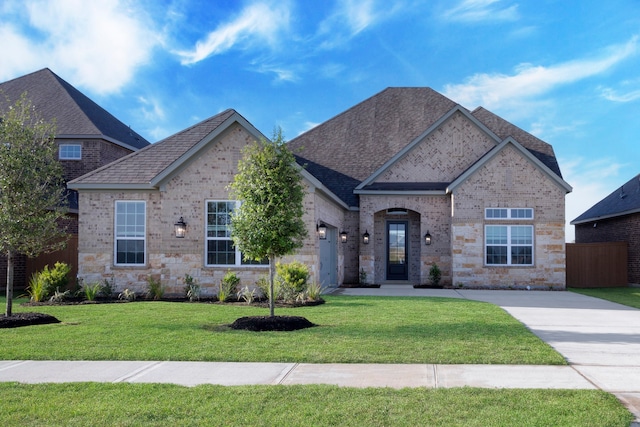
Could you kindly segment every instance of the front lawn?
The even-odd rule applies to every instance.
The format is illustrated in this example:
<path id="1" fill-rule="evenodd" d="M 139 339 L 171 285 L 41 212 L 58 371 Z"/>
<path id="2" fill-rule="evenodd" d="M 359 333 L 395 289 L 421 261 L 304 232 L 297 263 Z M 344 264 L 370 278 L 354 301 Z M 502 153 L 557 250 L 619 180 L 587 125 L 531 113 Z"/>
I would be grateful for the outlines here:
<path id="1" fill-rule="evenodd" d="M 0 360 L 174 360 L 250 362 L 359 363 L 506 364 L 565 364 L 565 359 L 500 308 L 487 303 L 444 298 L 353 297 L 325 295 L 326 304 L 312 307 L 276 309 L 276 315 L 290 315 L 303 316 L 319 326 L 292 332 L 255 332 L 232 330 L 226 326 L 239 317 L 251 315 L 268 315 L 268 309 L 250 306 L 200 303 L 151 302 L 26 307 L 14 303 L 14 311 L 34 311 L 52 314 L 63 323 L 0 330 Z"/>
<path id="2" fill-rule="evenodd" d="M 198 426 L 456 426 L 628 426 L 633 416 L 611 395 L 597 390 L 503 390 L 470 388 L 436 389 L 417 388 L 397 390 L 386 388 L 355 389 L 324 385 L 292 386 L 255 386 L 229 387 L 206 385 L 190 388 L 166 384 L 114 384 L 80 383 L 27 385 L 12 383 L 0 383 L 0 395 L 4 396 L 0 410 L 1 425 L 44 426 Z"/>
<path id="3" fill-rule="evenodd" d="M 622 288 L 570 288 L 569 290 L 573 292 L 594 297 L 640 309 L 640 288 L 634 287 L 626 287 Z"/>

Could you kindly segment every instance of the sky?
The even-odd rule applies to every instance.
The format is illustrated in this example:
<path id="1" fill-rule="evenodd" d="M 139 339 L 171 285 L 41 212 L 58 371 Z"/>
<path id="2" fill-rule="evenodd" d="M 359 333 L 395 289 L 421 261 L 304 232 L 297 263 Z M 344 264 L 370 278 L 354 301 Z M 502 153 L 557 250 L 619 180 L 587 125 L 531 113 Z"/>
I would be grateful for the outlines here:
<path id="1" fill-rule="evenodd" d="M 574 189 L 566 198 L 567 223 L 640 172 L 640 0 L 443 0 L 417 1 L 351 0 L 0 0 L 0 82 L 47 67 L 153 143 L 231 107 L 267 136 L 279 125 L 289 140 L 388 87 L 428 86 L 470 110 L 480 105 L 553 145 L 564 178 Z M 567 226 L 567 242 L 574 240 L 574 226 Z"/>

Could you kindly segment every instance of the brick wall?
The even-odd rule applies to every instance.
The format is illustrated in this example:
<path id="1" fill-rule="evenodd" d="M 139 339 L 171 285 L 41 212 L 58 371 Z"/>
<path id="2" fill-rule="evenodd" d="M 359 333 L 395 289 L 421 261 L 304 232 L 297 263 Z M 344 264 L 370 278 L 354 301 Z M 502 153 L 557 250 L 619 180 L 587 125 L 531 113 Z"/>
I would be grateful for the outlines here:
<path id="1" fill-rule="evenodd" d="M 64 175 L 65 181 L 70 181 L 131 153 L 133 151 L 102 139 L 83 139 L 81 140 L 55 140 L 59 144 L 81 144 L 81 160 L 60 160 L 64 170 Z"/>
<path id="2" fill-rule="evenodd" d="M 640 214 L 632 214 L 619 217 L 582 224 L 575 226 L 576 243 L 620 242 L 627 242 L 628 246 L 628 281 L 632 284 L 640 284 Z"/>
<path id="3" fill-rule="evenodd" d="M 565 288 L 565 281 L 564 190 L 526 159 L 513 146 L 507 146 L 495 157 L 482 167 L 455 190 L 453 196 L 452 242 L 453 264 L 453 286 L 496 287 Z M 484 226 L 489 223 L 510 225 L 531 224 L 534 228 L 534 265 L 529 267 L 499 267 L 485 266 L 484 253 Z M 534 219 L 529 221 L 515 220 L 489 221 L 484 219 L 484 210 L 491 207 L 534 208 Z"/>

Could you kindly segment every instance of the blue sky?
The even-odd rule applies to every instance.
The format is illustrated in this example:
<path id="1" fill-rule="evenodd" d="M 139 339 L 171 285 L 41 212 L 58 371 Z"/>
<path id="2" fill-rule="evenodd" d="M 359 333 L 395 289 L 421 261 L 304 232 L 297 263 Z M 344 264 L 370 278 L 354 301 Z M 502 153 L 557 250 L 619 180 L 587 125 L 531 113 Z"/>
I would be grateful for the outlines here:
<path id="1" fill-rule="evenodd" d="M 1 0 L 0 5 L 0 82 L 48 67 L 152 142 L 163 138 L 227 108 L 234 108 L 267 136 L 277 124 L 289 139 L 390 86 L 429 86 L 468 108 L 483 106 L 553 145 L 566 181 L 575 188 L 567 197 L 567 220 L 571 220 L 640 172 L 640 0 L 530 0 L 335 1 L 325 0 L 177 0 L 171 1 L 149 0 Z M 567 241 L 573 241 L 573 227 L 567 227 Z"/>

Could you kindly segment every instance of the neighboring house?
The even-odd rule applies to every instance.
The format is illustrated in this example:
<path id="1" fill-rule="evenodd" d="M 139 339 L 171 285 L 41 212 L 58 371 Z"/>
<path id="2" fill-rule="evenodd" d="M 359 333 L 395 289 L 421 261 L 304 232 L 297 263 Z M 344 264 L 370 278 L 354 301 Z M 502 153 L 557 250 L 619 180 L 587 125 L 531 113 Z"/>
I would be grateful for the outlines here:
<path id="1" fill-rule="evenodd" d="M 640 175 L 637 175 L 626 183 L 603 199 L 571 222 L 575 227 L 575 243 L 627 242 L 628 267 L 628 280 L 630 284 L 640 285 Z"/>
<path id="2" fill-rule="evenodd" d="M 469 111 L 429 88 L 389 88 L 289 142 L 298 160 L 307 190 L 304 219 L 310 236 L 294 257 L 310 267 L 313 279 L 325 285 L 356 283 L 364 274 L 368 283 L 428 284 L 431 265 L 436 262 L 444 274 L 442 284 L 478 287 L 535 287 L 560 289 L 565 287 L 564 198 L 571 188 L 562 177 L 551 146 L 482 108 Z M 247 285 L 267 273 L 266 266 L 245 263 L 231 241 L 229 214 L 239 203 L 229 198 L 228 186 L 233 180 L 243 146 L 264 136 L 234 110 L 228 110 L 74 181 L 69 186 L 80 191 L 79 275 L 89 282 L 113 277 L 119 290 L 127 287 L 142 291 L 149 276 L 159 279 L 170 292 L 181 293 L 187 273 L 205 287 L 214 287 L 228 270 L 236 272 Z M 177 237 L 173 227 L 182 220 L 188 225 L 184 237 Z"/>
<path id="3" fill-rule="evenodd" d="M 64 169 L 65 181 L 69 181 L 148 145 L 148 141 L 47 68 L 0 84 L 0 112 L 14 104 L 25 92 L 39 116 L 47 122 L 55 121 L 56 127 L 55 140 L 59 147 L 59 159 Z M 68 232 L 73 235 L 77 235 L 78 197 L 76 191 L 69 191 L 68 195 L 69 209 Z M 16 269 L 15 286 L 22 287 L 26 282 L 27 260 L 23 256 Z M 6 283 L 6 258 L 0 256 L 0 287 Z"/>

